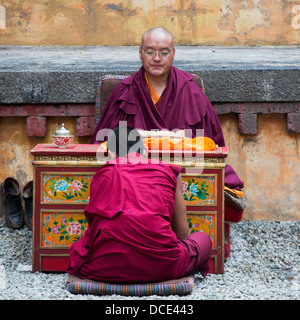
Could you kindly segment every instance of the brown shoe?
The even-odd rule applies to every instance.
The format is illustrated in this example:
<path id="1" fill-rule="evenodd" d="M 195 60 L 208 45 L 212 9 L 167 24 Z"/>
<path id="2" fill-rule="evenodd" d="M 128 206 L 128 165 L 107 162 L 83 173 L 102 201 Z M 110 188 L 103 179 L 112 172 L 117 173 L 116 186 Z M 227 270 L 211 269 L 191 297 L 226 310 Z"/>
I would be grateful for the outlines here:
<path id="1" fill-rule="evenodd" d="M 25 203 L 25 223 L 27 227 L 31 230 L 32 230 L 32 223 L 33 205 L 33 181 L 29 181 L 24 187 L 22 193 L 23 198 Z"/>
<path id="2" fill-rule="evenodd" d="M 23 227 L 24 223 L 24 212 L 21 201 L 20 187 L 18 181 L 11 177 L 7 177 L 0 186 L 0 198 L 1 196 L 0 209 L 5 219 L 6 223 L 10 228 L 15 229 L 19 229 Z"/>

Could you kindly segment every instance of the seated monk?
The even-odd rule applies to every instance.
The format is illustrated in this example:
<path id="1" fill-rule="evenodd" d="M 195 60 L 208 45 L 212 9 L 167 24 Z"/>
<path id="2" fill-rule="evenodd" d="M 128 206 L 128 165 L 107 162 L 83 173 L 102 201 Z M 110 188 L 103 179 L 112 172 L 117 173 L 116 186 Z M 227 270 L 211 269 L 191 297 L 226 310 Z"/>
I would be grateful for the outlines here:
<path id="1" fill-rule="evenodd" d="M 68 273 L 83 278 L 99 281 L 119 283 L 139 283 L 163 281 L 182 277 L 190 274 L 197 269 L 204 277 L 208 272 L 212 246 L 211 238 L 205 233 L 201 231 L 189 234 L 186 213 L 186 208 L 182 191 L 181 167 L 172 164 L 160 162 L 152 165 L 150 160 L 144 157 L 146 153 L 140 134 L 135 129 L 126 126 L 116 128 L 108 135 L 107 146 L 111 159 L 95 173 L 91 185 L 90 200 L 85 212 L 88 223 L 88 227 L 82 237 L 69 248 L 70 263 L 67 269 Z"/>
<path id="2" fill-rule="evenodd" d="M 100 129 L 112 129 L 118 126 L 120 121 L 126 121 L 128 126 L 138 129 L 150 130 L 155 129 L 166 129 L 170 131 L 177 129 L 183 130 L 188 129 L 192 130 L 193 137 L 196 136 L 196 129 L 204 129 L 205 136 L 211 138 L 214 142 L 220 146 L 225 146 L 222 130 L 219 120 L 211 104 L 201 89 L 193 80 L 194 76 L 186 72 L 180 70 L 172 66 L 175 55 L 175 49 L 173 45 L 173 36 L 167 31 L 160 28 L 155 28 L 148 31 L 143 35 L 140 49 L 139 50 L 142 67 L 133 75 L 121 81 L 111 93 L 94 133 L 91 143 L 98 143 L 102 141 L 97 141 L 97 134 Z"/>
<path id="3" fill-rule="evenodd" d="M 106 128 L 112 129 L 118 126 L 120 121 L 126 121 L 128 126 L 138 129 L 150 130 L 155 129 L 179 130 L 190 129 L 194 138 L 198 129 L 204 129 L 204 136 L 210 138 L 220 147 L 226 146 L 221 126 L 217 115 L 209 100 L 198 85 L 193 80 L 194 76 L 178 69 L 173 66 L 175 51 L 173 37 L 167 30 L 160 28 L 154 28 L 147 31 L 142 37 L 139 53 L 142 66 L 136 73 L 121 81 L 111 93 L 94 133 L 91 143 L 100 143 L 104 140 L 97 141 L 97 133 Z M 225 166 L 225 185 L 231 189 L 240 190 L 244 188 L 244 184 L 230 165 Z M 243 210 L 236 210 L 226 205 L 225 212 L 225 221 L 236 221 L 235 216 L 241 217 Z M 225 249 L 225 258 L 229 257 L 230 243 Z M 225 231 L 229 242 L 229 224 L 226 224 Z"/>

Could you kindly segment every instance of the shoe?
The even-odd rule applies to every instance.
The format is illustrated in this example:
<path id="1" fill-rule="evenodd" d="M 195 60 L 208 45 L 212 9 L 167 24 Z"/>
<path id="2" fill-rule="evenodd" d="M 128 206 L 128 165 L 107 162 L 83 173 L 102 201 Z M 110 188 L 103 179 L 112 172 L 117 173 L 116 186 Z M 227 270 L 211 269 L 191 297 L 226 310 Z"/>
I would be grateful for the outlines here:
<path id="1" fill-rule="evenodd" d="M 6 223 L 10 228 L 15 229 L 19 229 L 23 227 L 24 223 L 24 212 L 21 201 L 20 187 L 18 181 L 11 177 L 7 177 L 3 182 L 0 187 L 1 207 L 2 215 L 4 216 Z"/>
<path id="2" fill-rule="evenodd" d="M 22 193 L 23 198 L 25 203 L 25 223 L 27 227 L 31 230 L 32 230 L 32 224 L 33 206 L 33 181 L 29 181 L 24 187 Z"/>

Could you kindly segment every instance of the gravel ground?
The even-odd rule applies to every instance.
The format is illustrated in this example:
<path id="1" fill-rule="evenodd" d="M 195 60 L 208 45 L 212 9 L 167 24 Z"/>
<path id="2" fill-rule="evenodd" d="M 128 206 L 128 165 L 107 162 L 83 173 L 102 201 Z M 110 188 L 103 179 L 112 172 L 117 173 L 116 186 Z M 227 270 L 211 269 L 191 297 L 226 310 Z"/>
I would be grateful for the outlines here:
<path id="1" fill-rule="evenodd" d="M 299 253 L 300 243 L 300 221 L 242 221 L 237 224 L 232 224 L 231 231 L 231 254 L 225 265 L 225 273 L 221 275 L 210 274 L 205 278 L 196 274 L 194 290 L 189 296 L 172 296 L 126 297 L 115 295 L 110 296 L 74 295 L 69 292 L 63 287 L 68 274 L 63 274 L 31 272 L 31 261 L 32 257 L 31 248 L 32 232 L 25 227 L 20 230 L 13 231 L 6 227 L 2 219 L 0 217 L 0 300 L 73 300 L 77 299 L 84 300 L 131 300 L 135 299 L 148 300 L 229 300 L 300 300 L 300 257 Z"/>

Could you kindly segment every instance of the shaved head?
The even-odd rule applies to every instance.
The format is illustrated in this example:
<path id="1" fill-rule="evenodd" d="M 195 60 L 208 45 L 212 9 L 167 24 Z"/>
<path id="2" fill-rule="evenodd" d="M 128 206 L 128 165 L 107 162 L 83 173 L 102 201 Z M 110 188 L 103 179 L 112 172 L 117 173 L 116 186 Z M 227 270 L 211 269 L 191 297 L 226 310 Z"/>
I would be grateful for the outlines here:
<path id="1" fill-rule="evenodd" d="M 169 31 L 160 27 L 155 27 L 145 32 L 141 40 L 141 45 L 139 49 L 140 60 L 142 61 L 142 64 L 147 74 L 148 79 L 153 82 L 158 80 L 161 81 L 166 82 L 168 78 L 169 72 L 173 62 L 175 54 L 174 44 L 173 37 Z"/>
<path id="2" fill-rule="evenodd" d="M 154 37 L 157 38 L 168 38 L 168 40 L 169 40 L 172 47 L 174 42 L 172 34 L 167 30 L 163 28 L 159 27 L 155 27 L 145 32 L 142 37 L 141 42 L 141 46 L 143 46 L 146 39 Z"/>

